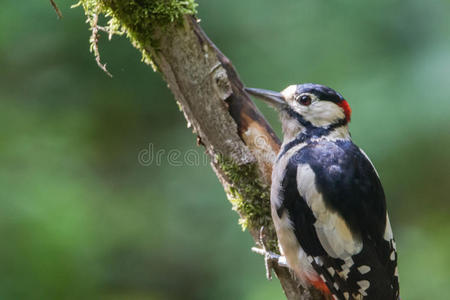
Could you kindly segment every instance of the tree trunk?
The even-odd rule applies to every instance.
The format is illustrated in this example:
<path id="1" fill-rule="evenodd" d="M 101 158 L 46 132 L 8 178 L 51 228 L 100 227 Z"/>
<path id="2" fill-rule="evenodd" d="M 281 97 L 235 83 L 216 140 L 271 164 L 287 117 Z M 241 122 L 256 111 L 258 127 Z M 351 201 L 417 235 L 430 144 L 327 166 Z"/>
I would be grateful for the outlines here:
<path id="1" fill-rule="evenodd" d="M 274 132 L 246 93 L 236 71 L 231 63 L 209 39 L 199 26 L 196 18 L 187 14 L 182 16 L 175 22 L 159 26 L 152 23 L 150 39 L 145 39 L 146 34 L 139 32 L 143 26 L 135 26 L 140 19 L 134 19 L 133 10 L 119 11 L 120 2 L 109 0 L 102 0 L 99 8 L 113 13 L 113 17 L 126 29 L 135 46 L 143 52 L 144 57 L 150 57 L 164 78 L 180 106 L 188 123 L 198 137 L 199 144 L 203 145 L 211 158 L 211 164 L 235 210 L 240 214 L 241 224 L 247 228 L 258 245 L 260 238 L 260 229 L 264 226 L 265 243 L 270 251 L 277 251 L 277 241 L 270 213 L 270 181 L 273 162 L 279 150 L 280 143 Z M 303 289 L 291 275 L 288 269 L 275 265 L 274 270 L 288 299 L 318 300 L 324 298 L 316 289 Z M 89 17 L 88 4 L 82 3 Z M 130 0 L 129 8 L 137 4 Z"/>

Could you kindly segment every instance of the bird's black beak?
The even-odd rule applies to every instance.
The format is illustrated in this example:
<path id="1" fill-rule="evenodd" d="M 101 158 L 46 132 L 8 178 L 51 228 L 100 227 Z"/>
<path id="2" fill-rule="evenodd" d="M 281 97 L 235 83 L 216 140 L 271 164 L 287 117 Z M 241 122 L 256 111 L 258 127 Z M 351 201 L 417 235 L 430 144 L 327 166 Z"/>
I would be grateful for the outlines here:
<path id="1" fill-rule="evenodd" d="M 274 106 L 275 107 L 280 109 L 286 106 L 287 104 L 282 94 L 278 92 L 268 90 L 253 88 L 245 88 L 245 91 L 249 94 L 258 98 Z"/>

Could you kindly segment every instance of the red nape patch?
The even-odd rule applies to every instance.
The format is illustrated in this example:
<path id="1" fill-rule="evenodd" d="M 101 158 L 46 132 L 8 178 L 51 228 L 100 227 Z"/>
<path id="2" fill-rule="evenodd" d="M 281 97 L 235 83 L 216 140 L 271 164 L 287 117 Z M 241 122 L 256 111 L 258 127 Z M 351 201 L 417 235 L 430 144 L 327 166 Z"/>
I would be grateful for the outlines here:
<path id="1" fill-rule="evenodd" d="M 325 295 L 331 295 L 331 293 L 329 289 L 323 280 L 319 277 L 317 280 L 311 281 L 310 282 L 316 289 L 320 291 Z"/>
<path id="2" fill-rule="evenodd" d="M 343 100 L 339 102 L 338 105 L 339 106 L 344 110 L 344 112 L 346 119 L 347 123 L 350 122 L 351 118 L 351 115 L 352 111 L 347 101 L 345 100 Z"/>

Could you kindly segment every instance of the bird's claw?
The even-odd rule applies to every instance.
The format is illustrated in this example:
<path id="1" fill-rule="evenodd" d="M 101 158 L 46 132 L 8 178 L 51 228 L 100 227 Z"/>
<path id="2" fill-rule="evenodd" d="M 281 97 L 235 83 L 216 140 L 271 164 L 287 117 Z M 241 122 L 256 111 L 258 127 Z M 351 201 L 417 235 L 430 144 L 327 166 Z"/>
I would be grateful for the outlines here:
<path id="1" fill-rule="evenodd" d="M 287 267 L 287 265 L 285 257 L 277 254 L 273 252 L 267 250 L 267 249 L 264 237 L 264 226 L 262 226 L 260 230 L 259 241 L 260 244 L 262 248 L 254 247 L 252 247 L 252 251 L 256 253 L 264 256 L 265 263 L 266 275 L 267 279 L 270 280 L 272 279 L 272 273 L 271 271 L 274 267 L 276 265 L 284 267 Z"/>

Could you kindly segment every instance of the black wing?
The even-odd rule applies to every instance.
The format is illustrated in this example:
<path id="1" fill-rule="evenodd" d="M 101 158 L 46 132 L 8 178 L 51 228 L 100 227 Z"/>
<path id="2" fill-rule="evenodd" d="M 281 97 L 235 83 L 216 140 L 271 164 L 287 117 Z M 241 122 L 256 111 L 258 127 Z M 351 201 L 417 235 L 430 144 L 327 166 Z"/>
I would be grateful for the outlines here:
<path id="1" fill-rule="evenodd" d="M 331 292 L 341 299 L 351 299 L 352 295 L 363 295 L 365 299 L 398 299 L 397 257 L 394 239 L 384 239 L 387 218 L 384 192 L 376 172 L 368 158 L 350 141 L 327 142 L 323 141 L 311 143 L 301 149 L 294 155 L 290 159 L 285 177 L 282 183 L 283 191 L 283 202 L 278 211 L 279 215 L 286 209 L 294 226 L 296 236 L 304 251 L 314 258 L 312 265 L 317 272 L 324 277 L 325 281 Z M 302 197 L 298 189 L 297 178 L 297 166 L 308 164 L 315 176 L 315 184 L 324 201 L 327 209 L 340 215 L 356 238 L 360 239 L 362 243 L 362 248 L 357 254 L 346 257 L 332 257 L 326 247 L 321 243 L 317 234 L 317 229 L 314 225 L 317 221 L 313 211 Z"/>

